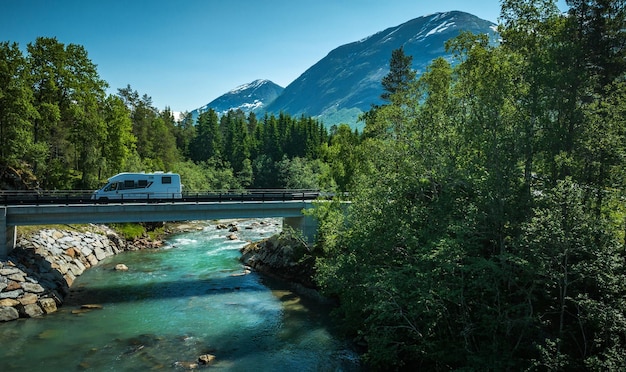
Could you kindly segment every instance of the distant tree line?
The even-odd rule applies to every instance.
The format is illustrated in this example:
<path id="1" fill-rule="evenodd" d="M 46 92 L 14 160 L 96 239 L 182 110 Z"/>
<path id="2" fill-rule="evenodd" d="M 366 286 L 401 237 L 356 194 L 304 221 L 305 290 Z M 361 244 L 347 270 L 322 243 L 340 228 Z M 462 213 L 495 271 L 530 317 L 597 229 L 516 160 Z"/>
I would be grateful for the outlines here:
<path id="1" fill-rule="evenodd" d="M 141 95 L 129 86 L 119 89 L 116 95 L 106 95 L 107 83 L 99 77 L 96 67 L 89 59 L 86 50 L 80 45 L 65 45 L 54 38 L 39 38 L 28 44 L 25 56 L 17 43 L 0 42 L 0 143 L 0 163 L 32 172 L 43 189 L 94 189 L 109 177 L 123 171 L 173 171 L 181 173 L 186 190 L 203 190 L 249 188 L 283 188 L 346 189 L 345 174 L 334 175 L 338 170 L 330 166 L 333 161 L 333 133 L 339 130 L 335 127 L 329 132 L 322 123 L 309 117 L 293 118 L 286 114 L 266 115 L 261 118 L 238 111 L 231 111 L 220 117 L 213 109 L 201 114 L 195 123 L 188 112 L 182 120 L 177 121 L 169 108 L 157 110 L 148 95 Z M 342 136 L 358 138 L 359 134 L 346 127 L 340 129 Z"/>
<path id="2" fill-rule="evenodd" d="M 364 136 L 355 148 L 335 148 L 360 154 L 352 170 L 349 208 L 339 203 L 319 203 L 314 213 L 320 220 L 317 244 L 317 280 L 327 295 L 336 297 L 341 305 L 335 312 L 345 332 L 366 346 L 366 358 L 372 369 L 515 371 L 626 370 L 626 269 L 625 265 L 626 191 L 626 6 L 623 1 L 571 0 L 568 14 L 560 14 L 555 1 L 504 0 L 502 6 L 499 46 L 490 44 L 486 36 L 464 33 L 446 44 L 454 60 L 439 58 L 417 79 L 401 48 L 392 54 L 390 74 L 383 80 L 385 103 L 366 112 Z"/>

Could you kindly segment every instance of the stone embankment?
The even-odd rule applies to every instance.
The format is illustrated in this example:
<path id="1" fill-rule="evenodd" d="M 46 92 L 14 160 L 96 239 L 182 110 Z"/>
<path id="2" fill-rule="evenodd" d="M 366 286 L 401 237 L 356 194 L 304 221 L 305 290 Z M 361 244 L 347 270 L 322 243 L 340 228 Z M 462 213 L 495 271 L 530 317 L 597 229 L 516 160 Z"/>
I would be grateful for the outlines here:
<path id="1" fill-rule="evenodd" d="M 8 321 L 20 318 L 35 317 L 56 311 L 63 301 L 76 277 L 105 258 L 123 251 L 138 249 L 135 245 L 129 244 L 114 232 L 106 227 L 98 227 L 96 232 L 82 232 L 66 230 L 44 229 L 25 237 L 20 237 L 15 248 L 6 261 L 0 261 L 0 321 Z"/>

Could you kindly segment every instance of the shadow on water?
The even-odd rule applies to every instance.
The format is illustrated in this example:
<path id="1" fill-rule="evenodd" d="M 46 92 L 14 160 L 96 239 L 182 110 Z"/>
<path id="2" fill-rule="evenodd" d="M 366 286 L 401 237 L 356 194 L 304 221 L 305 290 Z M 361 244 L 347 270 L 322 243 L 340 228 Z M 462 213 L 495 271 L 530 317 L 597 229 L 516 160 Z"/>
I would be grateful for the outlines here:
<path id="1" fill-rule="evenodd" d="M 181 298 L 187 298 L 196 296 L 215 295 L 231 292 L 251 292 L 263 291 L 262 287 L 242 276 L 227 276 L 202 279 L 187 278 L 169 281 L 164 281 L 145 283 L 137 283 L 130 280 L 126 283 L 99 287 L 90 286 L 86 287 L 79 286 L 73 287 L 65 300 L 64 306 L 75 306 L 87 303 L 116 303 L 142 301 L 149 299 Z"/>
<path id="2" fill-rule="evenodd" d="M 42 256 L 36 253 L 31 249 L 16 248 L 8 258 L 18 265 L 29 277 L 34 279 L 48 292 L 55 291 L 64 297 L 63 306 L 73 306 L 88 302 L 101 302 L 114 303 L 138 301 L 147 299 L 185 297 L 215 294 L 221 294 L 227 292 L 245 291 L 250 292 L 262 290 L 257 284 L 242 275 L 220 276 L 208 278 L 199 278 L 194 275 L 190 275 L 185 278 L 176 280 L 144 283 L 137 283 L 132 276 L 133 272 L 119 272 L 118 275 L 128 275 L 128 280 L 123 284 L 111 285 L 100 287 L 91 285 L 87 288 L 80 285 L 69 287 L 62 274 L 52 267 L 50 263 Z M 143 256 L 143 260 L 150 260 L 150 256 Z"/>
<path id="3" fill-rule="evenodd" d="M 280 329 L 270 329 L 262 324 L 244 331 L 235 329 L 215 335 L 209 340 L 190 334 L 171 335 L 153 334 L 142 334 L 126 338 L 117 338 L 100 348 L 87 350 L 81 353 L 76 370 L 102 370 L 106 369 L 145 370 L 167 369 L 184 370 L 197 369 L 199 355 L 210 354 L 216 356 L 209 368 L 227 371 L 247 371 L 256 369 L 264 371 L 284 371 L 288 370 L 311 371 L 363 371 L 357 356 L 346 348 L 336 347 L 331 348 L 323 344 L 305 343 L 296 339 L 275 338 Z"/>
<path id="4" fill-rule="evenodd" d="M 216 360 L 210 367 L 230 371 L 244 371 L 257 368 L 262 364 L 262 370 L 351 371 L 362 371 L 357 355 L 346 345 L 326 335 L 327 323 L 327 307 L 310 299 L 302 298 L 288 289 L 288 285 L 282 281 L 263 278 L 262 282 L 266 285 L 271 282 L 272 292 L 284 306 L 277 314 L 275 308 L 247 304 L 265 321 L 244 325 L 240 324 L 206 336 L 201 329 L 213 327 L 214 320 L 207 318 L 205 323 L 199 323 L 198 333 L 188 329 L 179 333 L 161 330 L 151 330 L 147 333 L 138 334 L 125 337 L 112 336 L 106 344 L 80 351 L 76 370 L 87 369 L 98 370 L 108 368 L 153 370 L 173 368 L 179 370 L 192 369 L 199 356 L 205 354 L 216 355 Z M 105 288 L 93 288 L 80 291 L 75 299 L 87 302 L 123 302 L 138 301 L 149 298 L 188 297 L 240 292 L 253 297 L 257 292 L 268 290 L 264 286 L 254 285 L 258 280 L 242 276 L 230 276 L 207 279 L 187 278 L 152 284 L 134 284 L 109 286 Z M 266 311 L 268 315 L 259 314 Z"/>

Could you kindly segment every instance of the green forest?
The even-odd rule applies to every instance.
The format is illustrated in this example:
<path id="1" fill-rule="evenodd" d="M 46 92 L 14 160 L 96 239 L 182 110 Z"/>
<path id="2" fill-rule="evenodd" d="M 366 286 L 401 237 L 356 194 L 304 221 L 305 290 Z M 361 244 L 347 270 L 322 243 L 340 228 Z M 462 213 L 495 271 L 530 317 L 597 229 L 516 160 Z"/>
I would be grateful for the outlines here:
<path id="1" fill-rule="evenodd" d="M 5 165 L 31 172 L 42 189 L 94 188 L 116 172 L 162 170 L 179 172 L 187 190 L 285 187 L 338 191 L 333 201 L 319 201 L 311 213 L 320 221 L 313 252 L 316 256 L 316 281 L 325 295 L 338 300 L 334 315 L 343 332 L 363 348 L 364 359 L 371 370 L 559 370 L 626 370 L 626 2 L 622 0 L 567 0 L 568 14 L 561 13 L 553 0 L 503 0 L 499 29 L 501 41 L 493 46 L 484 35 L 463 33 L 445 45 L 452 58 L 438 58 L 422 73 L 411 70 L 412 57 L 397 48 L 390 56 L 390 73 L 381 80 L 382 105 L 374 105 L 360 118 L 366 123 L 362 134 L 345 125 L 327 128 L 315 119 L 284 114 L 258 117 L 234 110 L 222 116 L 211 110 L 200 115 L 195 124 L 188 117 L 177 122 L 170 111 L 153 108 L 150 97 L 126 87 L 113 96 L 104 94 L 107 87 L 82 46 L 65 45 L 52 38 L 39 38 L 22 52 L 17 44 L 0 43 L 0 161 Z"/>
<path id="2" fill-rule="evenodd" d="M 187 112 L 181 120 L 176 120 L 169 107 L 162 110 L 153 107 L 151 97 L 139 93 L 128 86 L 117 89 L 117 94 L 106 95 L 108 84 L 98 76 L 96 65 L 90 61 L 86 50 L 80 45 L 65 45 L 55 38 L 40 37 L 27 45 L 25 54 L 17 43 L 0 42 L 0 140 L 3 145 L 0 149 L 0 165 L 13 168 L 31 176 L 30 186 L 50 190 L 93 190 L 118 172 L 171 171 L 180 172 L 186 191 L 200 191 L 249 188 L 278 188 L 335 189 L 344 187 L 333 180 L 342 180 L 341 169 L 333 169 L 328 164 L 333 163 L 332 136 L 335 131 L 358 139 L 359 134 L 347 128 L 326 128 L 319 121 L 306 117 L 293 118 L 287 114 L 257 116 L 237 110 L 220 116 L 213 110 L 201 113 L 195 122 Z"/>

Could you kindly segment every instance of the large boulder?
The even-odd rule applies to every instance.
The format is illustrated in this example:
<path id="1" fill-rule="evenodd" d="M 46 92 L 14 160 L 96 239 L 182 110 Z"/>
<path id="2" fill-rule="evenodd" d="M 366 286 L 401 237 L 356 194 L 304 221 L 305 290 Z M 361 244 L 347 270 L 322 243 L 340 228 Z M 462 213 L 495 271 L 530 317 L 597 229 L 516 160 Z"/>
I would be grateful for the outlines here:
<path id="1" fill-rule="evenodd" d="M 15 320 L 19 318 L 19 312 L 14 307 L 0 306 L 0 321 L 4 322 L 7 321 Z"/>
<path id="2" fill-rule="evenodd" d="M 21 283 L 21 285 L 22 289 L 26 292 L 33 293 L 43 293 L 45 290 L 40 284 L 36 283 L 23 282 L 25 283 Z"/>
<path id="3" fill-rule="evenodd" d="M 32 293 L 27 293 L 18 299 L 18 302 L 22 305 L 27 305 L 36 303 L 38 301 L 38 297 L 36 294 Z"/>
<path id="4" fill-rule="evenodd" d="M 6 299 L 1 299 L 0 302 L 0 308 L 3 307 L 14 307 L 20 304 L 21 303 L 17 300 L 13 299 L 8 299 L 8 298 Z"/>
<path id="5" fill-rule="evenodd" d="M 250 243 L 241 249 L 242 255 L 240 259 L 243 263 L 251 267 L 260 272 L 293 282 L 295 282 L 309 288 L 317 288 L 313 281 L 315 258 L 310 252 L 307 244 L 300 239 L 284 232 L 257 243 Z"/>
<path id="6" fill-rule="evenodd" d="M 16 299 L 21 296 L 24 292 L 23 290 L 19 289 L 15 290 L 14 290 L 2 292 L 0 294 L 0 299 Z"/>
<path id="7" fill-rule="evenodd" d="M 56 301 L 52 298 L 44 298 L 39 300 L 39 304 L 40 306 L 46 314 L 49 314 L 53 312 L 57 311 L 57 306 Z"/>
<path id="8" fill-rule="evenodd" d="M 44 312 L 40 306 L 36 303 L 34 303 L 18 307 L 23 317 L 27 317 L 32 318 L 41 316 L 45 313 Z"/>

